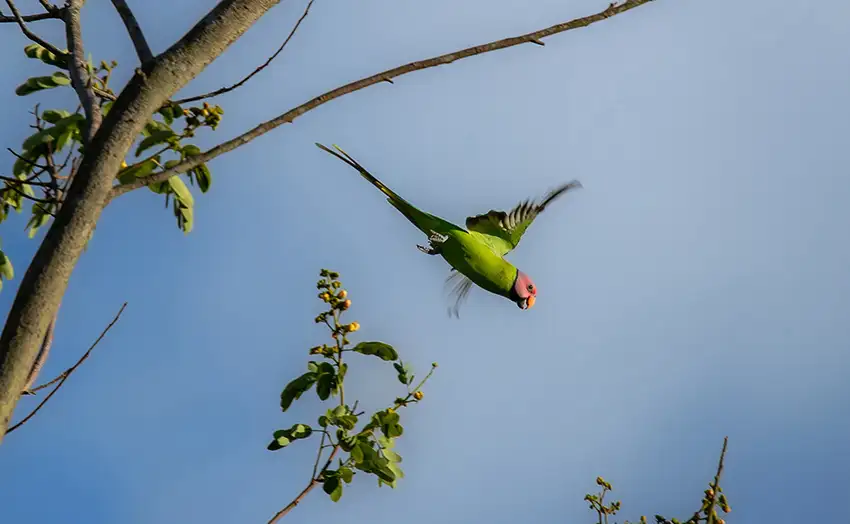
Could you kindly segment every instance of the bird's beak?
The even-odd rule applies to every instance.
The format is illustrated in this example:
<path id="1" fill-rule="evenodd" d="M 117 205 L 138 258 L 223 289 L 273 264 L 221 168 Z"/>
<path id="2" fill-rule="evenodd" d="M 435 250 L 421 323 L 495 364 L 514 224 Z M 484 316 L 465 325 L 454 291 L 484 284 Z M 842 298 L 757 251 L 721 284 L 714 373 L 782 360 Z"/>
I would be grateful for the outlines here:
<path id="1" fill-rule="evenodd" d="M 532 295 L 522 300 L 518 302 L 517 301 L 518 308 L 519 307 L 524 310 L 529 309 L 533 306 L 536 300 L 535 296 Z"/>

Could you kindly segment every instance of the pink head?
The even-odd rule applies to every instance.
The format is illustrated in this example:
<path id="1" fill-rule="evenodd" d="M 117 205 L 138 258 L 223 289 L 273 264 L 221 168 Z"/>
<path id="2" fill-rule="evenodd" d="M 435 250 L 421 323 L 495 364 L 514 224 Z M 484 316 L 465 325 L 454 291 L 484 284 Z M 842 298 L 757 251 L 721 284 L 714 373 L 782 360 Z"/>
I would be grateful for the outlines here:
<path id="1" fill-rule="evenodd" d="M 535 304 L 537 289 L 530 277 L 518 269 L 516 278 L 509 297 L 522 309 L 529 309 Z"/>

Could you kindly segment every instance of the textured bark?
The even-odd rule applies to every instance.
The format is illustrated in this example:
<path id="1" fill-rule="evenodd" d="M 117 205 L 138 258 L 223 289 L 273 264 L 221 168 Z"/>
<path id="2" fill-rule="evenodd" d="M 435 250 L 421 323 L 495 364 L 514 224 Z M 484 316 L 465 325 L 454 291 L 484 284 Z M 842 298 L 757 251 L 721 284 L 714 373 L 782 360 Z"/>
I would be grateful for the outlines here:
<path id="1" fill-rule="evenodd" d="M 23 277 L 0 338 L 0 443 L 5 433 L 49 325 L 62 299 L 72 272 L 84 247 L 91 235 L 109 196 L 114 178 L 127 151 L 153 113 L 170 97 L 198 74 L 280 0 L 223 0 L 174 45 L 154 60 L 140 68 L 122 92 L 89 144 L 76 176 L 56 217 Z"/>

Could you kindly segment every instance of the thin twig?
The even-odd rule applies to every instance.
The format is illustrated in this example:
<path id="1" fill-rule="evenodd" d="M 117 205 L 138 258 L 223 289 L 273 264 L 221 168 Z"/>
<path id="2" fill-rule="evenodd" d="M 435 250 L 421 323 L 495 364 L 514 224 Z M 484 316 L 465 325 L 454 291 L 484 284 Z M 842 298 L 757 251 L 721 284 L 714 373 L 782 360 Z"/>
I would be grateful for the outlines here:
<path id="1" fill-rule="evenodd" d="M 0 175 L 0 180 L 12 183 L 19 183 L 23 182 L 25 184 L 48 188 L 53 186 L 49 183 L 36 180 L 23 180 L 16 178 Z"/>
<path id="2" fill-rule="evenodd" d="M 205 94 L 179 99 L 172 102 L 182 104 L 197 101 L 214 97 L 235 90 L 243 85 L 254 76 L 269 66 L 274 59 L 280 54 L 296 32 L 304 19 L 308 16 L 309 12 L 314 0 L 310 0 L 307 5 L 303 13 L 294 26 L 287 37 L 274 54 L 273 54 L 261 65 L 248 75 L 238 82 L 228 87 L 223 87 L 211 92 Z"/>
<path id="3" fill-rule="evenodd" d="M 11 148 L 7 148 L 7 150 L 19 159 L 25 162 L 35 168 L 43 169 L 47 169 L 47 166 L 44 166 L 24 157 L 17 153 Z"/>
<path id="4" fill-rule="evenodd" d="M 10 183 L 7 182 L 6 186 L 14 191 L 24 198 L 39 204 L 50 205 L 58 203 L 58 200 L 53 199 L 49 200 L 27 195 L 26 193 L 16 187 L 16 184 Z M 55 215 L 42 207 L 43 211 L 48 214 L 55 217 Z"/>
<path id="5" fill-rule="evenodd" d="M 305 488 L 286 506 L 275 514 L 268 522 L 268 524 L 274 524 L 287 514 L 299 504 L 310 491 L 316 487 L 322 481 L 320 480 L 321 472 L 319 476 L 314 476 Z M 335 446 L 328 459 L 321 471 L 322 473 L 328 468 L 340 449 L 339 445 Z"/>
<path id="6" fill-rule="evenodd" d="M 55 327 L 58 317 L 58 308 L 57 312 L 54 316 L 49 325 L 34 364 L 30 371 L 27 381 L 23 389 L 24 394 L 28 391 L 35 382 L 48 357 L 54 338 Z"/>
<path id="7" fill-rule="evenodd" d="M 86 117 L 86 131 L 83 137 L 83 144 L 88 145 L 101 123 L 101 113 L 100 106 L 96 99 L 86 67 L 80 19 L 80 12 L 84 0 L 69 0 L 65 8 L 64 14 L 67 42 L 70 53 L 68 57 L 68 65 L 72 84 L 83 107 Z"/>
<path id="8" fill-rule="evenodd" d="M 171 177 L 186 172 L 223 154 L 233 150 L 286 123 L 290 123 L 300 116 L 334 99 L 405 74 L 452 63 L 458 60 L 531 42 L 570 30 L 585 27 L 655 0 L 629 0 L 624 3 L 610 6 L 599 13 L 552 26 L 538 31 L 519 36 L 496 41 L 428 59 L 409 63 L 356 81 L 337 88 L 316 97 L 228 141 L 224 142 L 201 154 L 190 158 L 171 168 L 127 184 L 117 185 L 111 190 L 110 200 L 135 189 L 166 180 Z"/>
<path id="9" fill-rule="evenodd" d="M 70 375 L 87 359 L 93 350 L 117 322 L 127 305 L 126 301 L 121 307 L 115 316 L 89 348 L 75 364 L 62 373 L 57 385 L 36 407 L 36 408 L 20 421 L 7 430 L 6 434 L 10 433 L 18 428 L 31 419 L 62 386 Z"/>
<path id="10" fill-rule="evenodd" d="M 723 472 L 725 455 L 727 449 L 728 439 L 725 435 L 722 448 L 715 477 L 710 486 L 712 490 L 707 507 L 702 508 L 695 513 L 688 522 L 696 524 L 702 520 L 706 520 L 707 524 L 711 524 L 715 522 L 714 515 L 714 509 L 717 499 L 719 483 Z M 706 511 L 706 517 L 701 517 L 699 513 Z"/>
<path id="11" fill-rule="evenodd" d="M 42 46 L 55 55 L 60 58 L 66 56 L 66 54 L 31 31 L 27 26 L 24 18 L 17 9 L 12 0 L 6 0 L 6 2 L 12 12 L 14 20 L 17 22 L 21 30 L 26 37 Z"/>
<path id="12" fill-rule="evenodd" d="M 55 12 L 47 13 L 42 13 L 30 15 L 24 15 L 20 16 L 20 19 L 27 23 L 51 19 L 61 19 L 61 8 Z M 18 18 L 11 16 L 4 16 L 0 13 L 0 23 L 19 23 Z"/>
<path id="13" fill-rule="evenodd" d="M 144 64 L 154 59 L 153 54 L 138 23 L 132 11 L 125 0 L 111 0 L 123 22 L 129 34 L 141 63 Z"/>

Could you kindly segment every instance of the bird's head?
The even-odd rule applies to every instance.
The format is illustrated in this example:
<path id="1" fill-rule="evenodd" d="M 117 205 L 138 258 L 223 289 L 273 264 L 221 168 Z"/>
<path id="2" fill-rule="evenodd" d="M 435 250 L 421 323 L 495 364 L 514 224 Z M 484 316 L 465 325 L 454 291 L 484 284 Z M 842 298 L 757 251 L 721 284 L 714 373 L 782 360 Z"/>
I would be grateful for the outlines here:
<path id="1" fill-rule="evenodd" d="M 521 271 L 518 270 L 511 292 L 511 299 L 522 309 L 530 309 L 534 304 L 536 300 L 537 289 L 530 277 Z"/>

